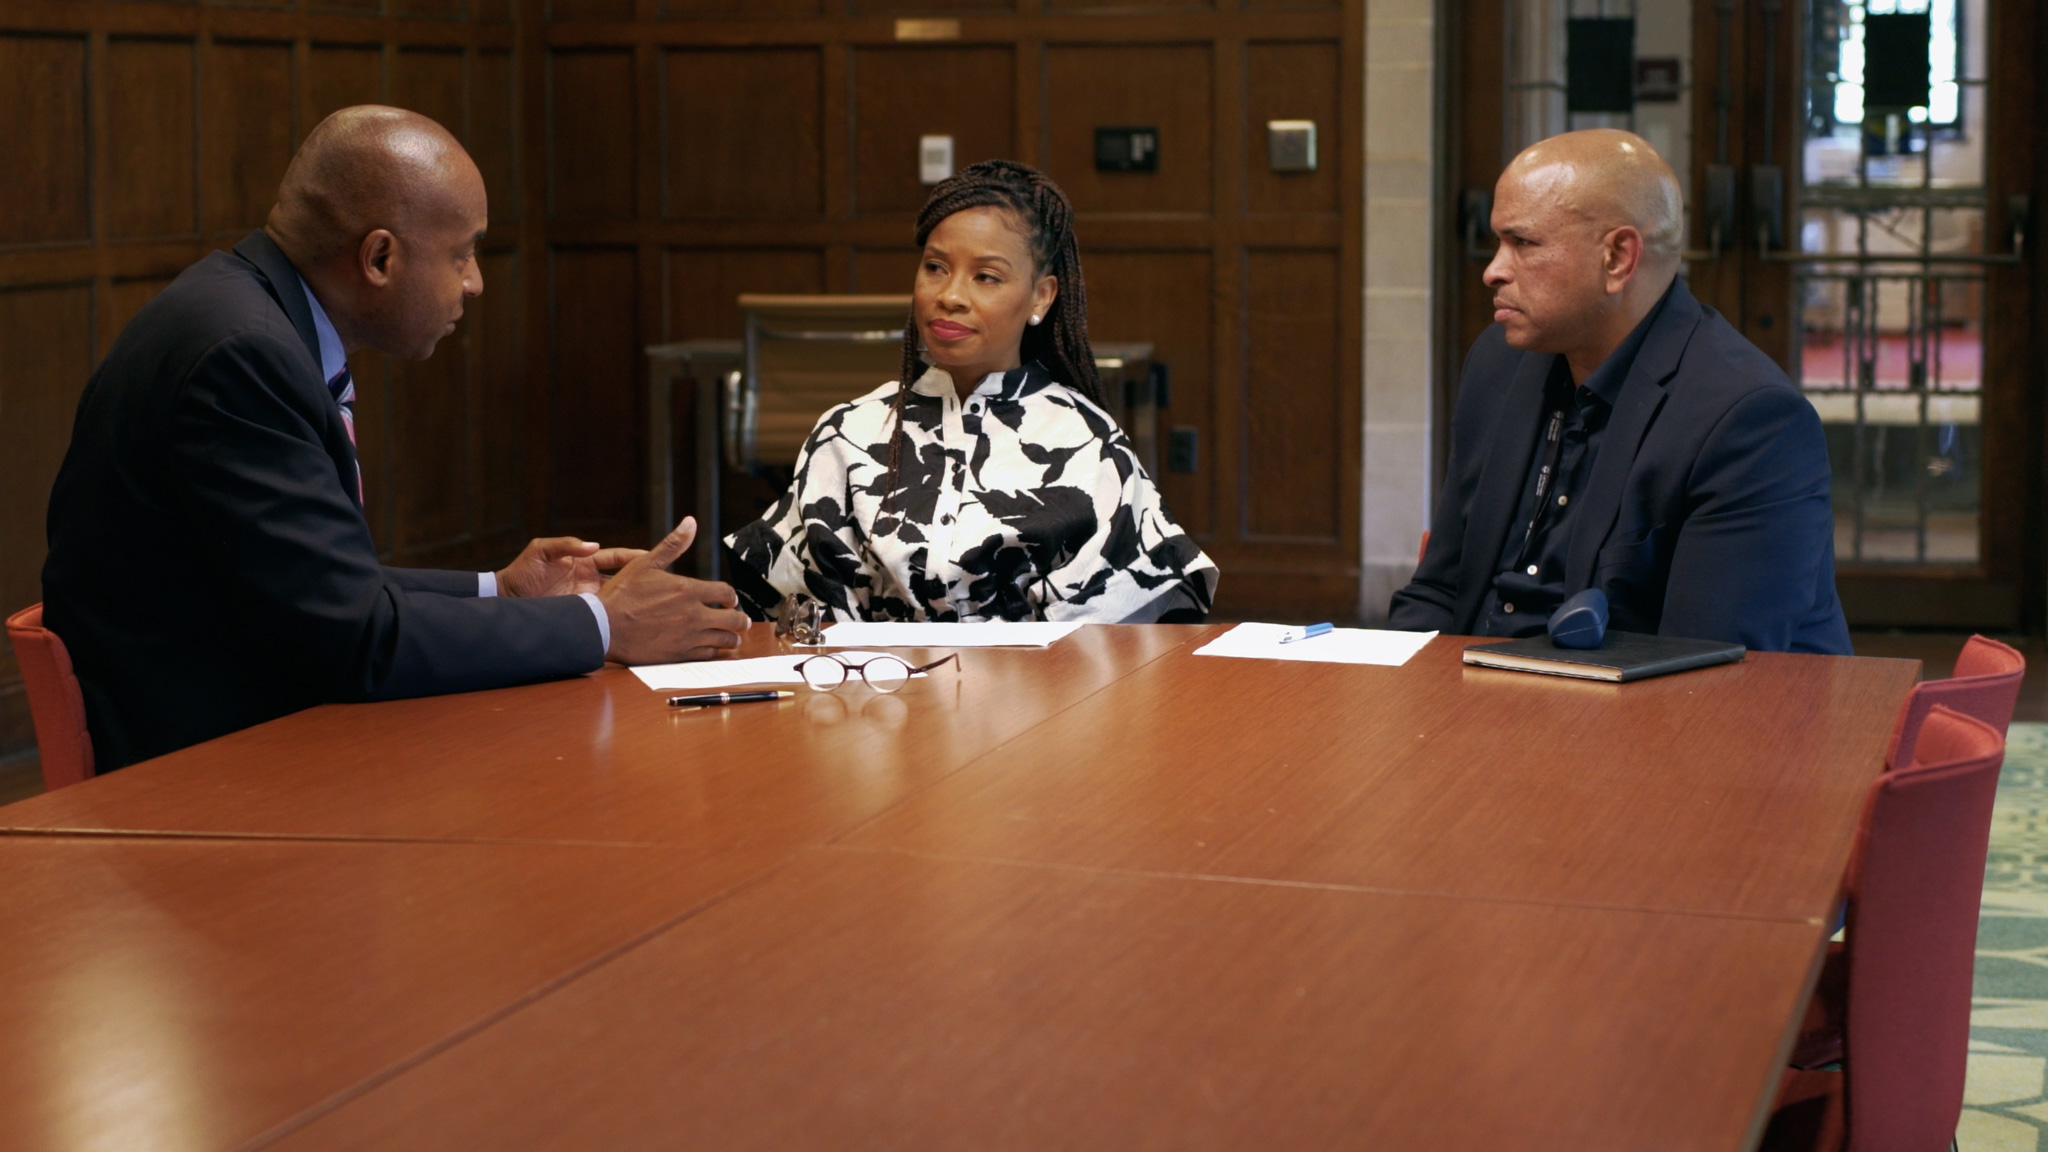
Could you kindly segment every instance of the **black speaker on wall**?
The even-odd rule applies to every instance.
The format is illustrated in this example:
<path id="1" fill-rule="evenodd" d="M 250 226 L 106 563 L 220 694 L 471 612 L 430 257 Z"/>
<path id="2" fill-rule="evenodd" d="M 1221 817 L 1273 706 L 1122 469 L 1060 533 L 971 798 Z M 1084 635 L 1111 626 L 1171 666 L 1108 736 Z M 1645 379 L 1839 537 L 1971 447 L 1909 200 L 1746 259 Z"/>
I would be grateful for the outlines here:
<path id="1" fill-rule="evenodd" d="M 1577 17 L 1567 20 L 1567 112 L 1572 113 L 1630 113 L 1635 107 L 1635 21 L 1631 18 Z"/>
<path id="2" fill-rule="evenodd" d="M 1865 108 L 1873 111 L 1894 111 L 1928 105 L 1930 98 L 1930 16 L 1925 13 L 1866 15 L 1864 23 L 1865 62 Z"/>

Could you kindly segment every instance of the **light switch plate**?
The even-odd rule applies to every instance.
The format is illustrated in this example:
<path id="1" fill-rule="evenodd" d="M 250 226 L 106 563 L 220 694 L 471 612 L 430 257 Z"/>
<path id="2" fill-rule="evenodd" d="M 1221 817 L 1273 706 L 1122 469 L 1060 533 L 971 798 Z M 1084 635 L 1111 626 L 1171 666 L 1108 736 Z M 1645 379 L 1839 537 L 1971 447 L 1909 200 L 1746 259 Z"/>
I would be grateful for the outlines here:
<path id="1" fill-rule="evenodd" d="M 1267 124 L 1269 139 L 1269 168 L 1275 172 L 1311 172 L 1317 170 L 1317 135 L 1316 122 L 1312 120 L 1269 120 Z"/>
<path id="2" fill-rule="evenodd" d="M 927 135 L 920 138 L 919 151 L 919 167 L 920 181 L 926 185 L 937 185 L 955 173 L 955 153 L 954 138 L 948 135 Z"/>

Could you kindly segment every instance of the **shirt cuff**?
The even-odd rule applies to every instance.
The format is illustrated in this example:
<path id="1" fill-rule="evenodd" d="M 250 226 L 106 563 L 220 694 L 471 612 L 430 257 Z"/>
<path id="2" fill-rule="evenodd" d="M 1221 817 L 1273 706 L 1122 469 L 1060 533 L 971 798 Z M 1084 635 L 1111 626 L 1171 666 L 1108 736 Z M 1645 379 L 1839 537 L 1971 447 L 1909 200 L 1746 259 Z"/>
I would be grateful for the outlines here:
<path id="1" fill-rule="evenodd" d="M 478 572 L 478 590 L 477 594 L 479 598 L 491 598 L 498 596 L 498 587 L 496 573 L 491 571 Z"/>
<path id="2" fill-rule="evenodd" d="M 603 654 L 608 657 L 610 646 L 610 631 L 608 614 L 599 597 L 595 593 L 584 592 L 577 595 L 589 605 L 598 625 Z"/>

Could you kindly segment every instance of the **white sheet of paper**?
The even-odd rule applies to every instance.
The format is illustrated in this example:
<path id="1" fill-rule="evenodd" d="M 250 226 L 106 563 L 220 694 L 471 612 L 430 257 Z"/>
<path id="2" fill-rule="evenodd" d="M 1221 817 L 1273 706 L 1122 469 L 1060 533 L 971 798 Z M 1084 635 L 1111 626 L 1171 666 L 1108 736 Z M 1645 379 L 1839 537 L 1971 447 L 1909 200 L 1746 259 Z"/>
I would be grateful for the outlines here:
<path id="1" fill-rule="evenodd" d="M 665 691 L 718 691 L 733 687 L 757 685 L 797 685 L 805 683 L 796 670 L 798 663 L 819 654 L 807 653 L 743 659 L 727 659 L 633 667 L 631 671 L 651 689 Z M 837 656 L 858 664 L 867 658 L 885 655 L 878 652 L 835 652 Z"/>
<path id="2" fill-rule="evenodd" d="M 848 621 L 831 625 L 825 632 L 825 644 L 831 646 L 960 648 L 979 647 L 1048 647 L 1082 627 L 1078 622 L 991 622 L 969 623 L 903 622 L 870 622 Z"/>
<path id="3" fill-rule="evenodd" d="M 1438 633 L 1340 628 L 1319 636 L 1289 644 L 1282 644 L 1279 639 L 1291 629 L 1287 625 L 1244 622 L 1196 651 L 1195 655 L 1392 666 L 1402 666 Z"/>

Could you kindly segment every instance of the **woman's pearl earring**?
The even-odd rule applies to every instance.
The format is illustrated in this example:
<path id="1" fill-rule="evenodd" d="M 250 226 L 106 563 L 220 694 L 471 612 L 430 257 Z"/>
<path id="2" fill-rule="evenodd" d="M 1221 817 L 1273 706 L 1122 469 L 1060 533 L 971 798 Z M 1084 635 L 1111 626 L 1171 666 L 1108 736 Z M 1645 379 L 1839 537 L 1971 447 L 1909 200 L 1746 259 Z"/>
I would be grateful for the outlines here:
<path id="1" fill-rule="evenodd" d="M 1029 325 L 1036 326 L 1041 322 L 1041 317 L 1037 315 L 1032 315 L 1029 320 Z"/>

